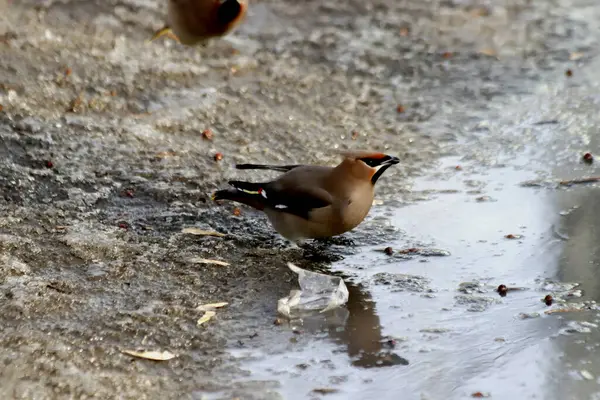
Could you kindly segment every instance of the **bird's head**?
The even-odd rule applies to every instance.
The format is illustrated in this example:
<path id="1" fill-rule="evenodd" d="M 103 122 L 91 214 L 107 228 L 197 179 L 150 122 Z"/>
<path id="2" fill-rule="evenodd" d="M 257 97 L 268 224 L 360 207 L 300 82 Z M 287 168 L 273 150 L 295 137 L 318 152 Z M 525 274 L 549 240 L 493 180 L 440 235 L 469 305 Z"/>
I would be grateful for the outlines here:
<path id="1" fill-rule="evenodd" d="M 362 179 L 369 179 L 374 184 L 385 171 L 391 166 L 399 163 L 400 161 L 397 157 L 377 152 L 344 152 L 345 162 L 349 162 L 354 175 Z"/>

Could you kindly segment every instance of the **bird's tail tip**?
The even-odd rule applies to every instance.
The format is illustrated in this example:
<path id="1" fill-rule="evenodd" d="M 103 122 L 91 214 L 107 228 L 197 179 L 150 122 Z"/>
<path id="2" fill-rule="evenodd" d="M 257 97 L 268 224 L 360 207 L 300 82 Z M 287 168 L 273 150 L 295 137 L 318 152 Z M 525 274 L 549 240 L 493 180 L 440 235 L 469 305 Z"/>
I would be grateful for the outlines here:
<path id="1" fill-rule="evenodd" d="M 215 202 L 216 201 L 223 200 L 227 200 L 231 198 L 231 190 L 226 189 L 224 190 L 220 190 L 216 191 L 211 194 L 211 201 Z"/>

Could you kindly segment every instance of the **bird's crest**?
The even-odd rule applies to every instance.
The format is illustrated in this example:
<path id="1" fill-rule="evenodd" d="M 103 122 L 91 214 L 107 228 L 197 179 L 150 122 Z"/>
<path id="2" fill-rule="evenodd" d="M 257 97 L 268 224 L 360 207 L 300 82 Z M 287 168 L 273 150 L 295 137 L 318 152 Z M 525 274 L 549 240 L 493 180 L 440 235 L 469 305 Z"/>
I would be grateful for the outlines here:
<path id="1" fill-rule="evenodd" d="M 342 151 L 338 152 L 339 154 L 345 158 L 354 159 L 360 159 L 365 158 L 378 159 L 383 158 L 388 156 L 384 153 L 372 151 L 362 151 L 350 150 L 348 151 Z"/>

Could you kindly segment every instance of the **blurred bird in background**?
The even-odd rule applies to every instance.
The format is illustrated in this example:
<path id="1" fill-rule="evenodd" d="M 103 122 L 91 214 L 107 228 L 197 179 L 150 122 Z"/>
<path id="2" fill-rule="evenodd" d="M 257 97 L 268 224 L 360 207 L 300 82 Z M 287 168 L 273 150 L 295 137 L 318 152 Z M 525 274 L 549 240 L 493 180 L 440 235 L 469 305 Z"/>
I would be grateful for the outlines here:
<path id="1" fill-rule="evenodd" d="M 209 39 L 225 35 L 233 30 L 246 16 L 248 4 L 246 0 L 168 0 L 168 7 L 167 24 L 162 28 L 154 33 L 151 42 L 163 36 L 168 36 L 185 45 L 192 46 L 206 43 Z"/>

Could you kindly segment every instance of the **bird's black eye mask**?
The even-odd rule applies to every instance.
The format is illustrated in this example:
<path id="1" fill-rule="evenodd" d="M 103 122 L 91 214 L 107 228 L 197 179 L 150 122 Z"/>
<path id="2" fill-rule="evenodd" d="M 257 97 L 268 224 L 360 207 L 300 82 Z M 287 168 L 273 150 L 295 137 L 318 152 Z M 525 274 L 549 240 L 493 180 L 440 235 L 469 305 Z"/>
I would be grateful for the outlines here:
<path id="1" fill-rule="evenodd" d="M 387 161 L 391 160 L 392 157 L 386 155 L 386 156 L 381 157 L 377 158 L 373 157 L 369 157 L 361 158 L 360 160 L 362 161 L 370 167 L 374 168 L 378 166 Z"/>
<path id="2" fill-rule="evenodd" d="M 225 25 L 229 24 L 235 20 L 239 15 L 242 9 L 242 7 L 238 0 L 225 0 L 221 2 L 221 3 L 217 11 L 217 19 L 221 24 Z"/>

